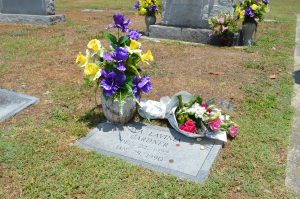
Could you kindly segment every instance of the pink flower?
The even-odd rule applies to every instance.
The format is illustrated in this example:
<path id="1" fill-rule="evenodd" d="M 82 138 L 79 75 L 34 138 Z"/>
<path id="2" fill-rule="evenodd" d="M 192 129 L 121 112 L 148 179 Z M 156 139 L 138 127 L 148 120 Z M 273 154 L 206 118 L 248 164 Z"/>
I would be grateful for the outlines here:
<path id="1" fill-rule="evenodd" d="M 180 131 L 181 130 L 191 133 L 195 133 L 196 129 L 196 125 L 195 122 L 189 120 L 184 123 L 186 124 L 180 125 L 179 129 L 180 127 Z"/>
<path id="2" fill-rule="evenodd" d="M 234 125 L 230 126 L 228 130 L 229 130 L 229 135 L 233 138 L 235 138 L 238 134 L 238 127 Z"/>
<path id="3" fill-rule="evenodd" d="M 220 29 L 222 28 L 218 25 L 215 29 L 218 31 L 222 30 Z"/>
<path id="4" fill-rule="evenodd" d="M 219 23 L 224 23 L 224 18 L 222 17 L 223 18 L 219 18 Z"/>
<path id="5" fill-rule="evenodd" d="M 225 32 L 223 31 L 228 30 L 228 27 L 224 26 L 222 26 L 222 32 Z"/>
<path id="6" fill-rule="evenodd" d="M 212 131 L 216 131 L 220 130 L 221 126 L 221 120 L 222 119 L 218 118 L 216 119 L 215 119 L 211 121 L 208 123 L 210 128 Z"/>
<path id="7" fill-rule="evenodd" d="M 200 106 L 204 108 L 206 108 L 208 106 L 204 103 L 203 102 Z"/>

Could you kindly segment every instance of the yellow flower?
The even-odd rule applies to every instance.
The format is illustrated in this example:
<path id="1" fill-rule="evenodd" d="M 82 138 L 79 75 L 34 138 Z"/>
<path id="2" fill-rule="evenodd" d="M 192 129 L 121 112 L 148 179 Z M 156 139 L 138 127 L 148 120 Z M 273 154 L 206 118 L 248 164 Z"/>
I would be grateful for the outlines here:
<path id="1" fill-rule="evenodd" d="M 237 6 L 235 10 L 236 14 L 238 14 L 239 15 L 241 11 L 240 7 Z"/>
<path id="2" fill-rule="evenodd" d="M 76 64 L 79 64 L 82 68 L 87 62 L 88 58 L 85 56 L 81 54 L 83 53 L 79 52 L 76 59 Z"/>
<path id="3" fill-rule="evenodd" d="M 126 46 L 126 48 L 130 54 L 136 53 L 137 54 L 140 56 L 141 56 L 142 50 L 140 49 L 141 45 L 141 43 L 134 40 L 130 39 L 131 40 L 130 45 L 131 46 Z"/>
<path id="4" fill-rule="evenodd" d="M 144 8 L 141 8 L 139 11 L 140 16 L 141 15 L 145 15 L 147 12 L 148 11 Z"/>
<path id="5" fill-rule="evenodd" d="M 253 8 L 251 9 L 255 11 L 258 7 L 256 4 L 253 4 L 249 7 Z"/>
<path id="6" fill-rule="evenodd" d="M 133 50 L 139 49 L 141 47 L 141 43 L 131 39 L 130 45 L 130 49 Z"/>
<path id="7" fill-rule="evenodd" d="M 95 53 L 96 53 L 100 50 L 101 46 L 101 44 L 99 40 L 95 39 L 91 40 L 88 44 L 87 47 Z"/>
<path id="8" fill-rule="evenodd" d="M 84 75 L 89 76 L 95 76 L 97 73 L 99 69 L 99 65 L 98 67 L 95 63 L 89 63 L 85 66 Z"/>
<path id="9" fill-rule="evenodd" d="M 150 61 L 154 61 L 154 60 L 153 56 L 150 50 L 148 50 L 147 53 L 143 54 L 141 57 L 141 58 L 143 62 Z"/>
<path id="10" fill-rule="evenodd" d="M 245 10 L 241 11 L 240 11 L 239 15 L 241 16 L 239 16 L 241 20 L 242 19 L 244 18 Z"/>

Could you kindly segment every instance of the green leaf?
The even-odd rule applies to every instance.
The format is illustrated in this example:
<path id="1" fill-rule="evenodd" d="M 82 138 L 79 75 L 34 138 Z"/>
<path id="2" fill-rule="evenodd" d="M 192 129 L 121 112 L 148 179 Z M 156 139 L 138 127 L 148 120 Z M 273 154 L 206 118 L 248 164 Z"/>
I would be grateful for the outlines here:
<path id="1" fill-rule="evenodd" d="M 109 33 L 104 33 L 104 38 L 106 38 L 113 46 L 113 44 L 117 44 L 117 38 L 113 35 Z"/>
<path id="2" fill-rule="evenodd" d="M 133 74 L 131 75 L 136 75 L 141 76 L 136 66 L 132 65 L 133 64 L 128 64 L 128 68 L 127 68 L 129 73 Z"/>
<path id="3" fill-rule="evenodd" d="M 123 36 L 119 38 L 118 44 L 121 45 L 126 43 L 129 38 L 127 36 Z"/>

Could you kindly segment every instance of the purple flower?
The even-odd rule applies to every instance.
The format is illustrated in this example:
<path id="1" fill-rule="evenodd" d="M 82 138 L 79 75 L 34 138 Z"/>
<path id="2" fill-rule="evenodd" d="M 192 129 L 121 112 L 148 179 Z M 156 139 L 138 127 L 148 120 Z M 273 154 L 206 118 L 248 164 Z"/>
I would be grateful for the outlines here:
<path id="1" fill-rule="evenodd" d="M 117 63 L 117 69 L 121 71 L 125 71 L 126 69 L 126 64 L 123 62 L 119 62 L 121 63 Z"/>
<path id="2" fill-rule="evenodd" d="M 132 88 L 136 98 L 140 98 L 141 97 L 140 94 L 141 90 L 143 93 L 147 93 L 152 89 L 152 85 L 150 81 L 150 77 L 146 76 L 144 76 L 140 78 L 139 76 L 135 76 L 133 80 L 133 86 Z"/>
<path id="3" fill-rule="evenodd" d="M 115 53 L 115 55 L 116 53 L 115 58 L 117 62 L 122 62 L 127 60 L 128 58 L 128 52 L 126 48 L 121 47 L 117 48 L 117 49 Z"/>
<path id="4" fill-rule="evenodd" d="M 158 10 L 157 6 L 153 4 L 153 5 L 150 6 L 149 9 L 150 12 L 158 12 Z"/>
<path id="5" fill-rule="evenodd" d="M 139 33 L 138 30 L 131 30 L 128 35 L 128 37 L 132 39 L 137 41 L 137 40 L 143 35 Z"/>
<path id="6" fill-rule="evenodd" d="M 137 9 L 139 8 L 139 1 L 136 1 L 134 4 L 134 8 Z"/>
<path id="7" fill-rule="evenodd" d="M 255 16 L 253 10 L 249 7 L 250 8 L 246 8 L 248 9 L 246 10 L 244 15 L 246 16 L 253 17 Z"/>
<path id="8" fill-rule="evenodd" d="M 114 22 L 116 24 L 112 25 L 111 25 L 107 28 L 118 28 L 123 32 L 128 32 L 129 26 L 131 22 L 129 18 L 126 22 L 125 20 L 125 16 L 119 13 L 118 13 L 114 15 L 113 14 Z"/>
<path id="9" fill-rule="evenodd" d="M 114 61 L 115 53 L 114 52 L 112 53 L 105 53 L 104 56 L 104 60 L 106 60 L 108 62 L 113 62 Z"/>
<path id="10" fill-rule="evenodd" d="M 126 66 L 125 61 L 128 59 L 129 55 L 127 49 L 122 47 L 119 47 L 115 52 L 107 53 L 104 54 L 104 60 L 108 62 L 116 62 L 117 69 L 121 71 L 125 71 L 126 70 Z"/>
<path id="11" fill-rule="evenodd" d="M 262 0 L 263 3 L 268 4 L 271 2 L 268 0 Z"/>
<path id="12" fill-rule="evenodd" d="M 126 76 L 122 73 L 117 73 L 113 71 L 111 72 L 104 70 L 102 70 L 102 74 L 104 79 L 101 82 L 101 86 L 103 89 L 103 91 L 104 95 L 109 96 L 113 96 L 117 91 L 120 87 L 124 85 L 126 78 Z"/>

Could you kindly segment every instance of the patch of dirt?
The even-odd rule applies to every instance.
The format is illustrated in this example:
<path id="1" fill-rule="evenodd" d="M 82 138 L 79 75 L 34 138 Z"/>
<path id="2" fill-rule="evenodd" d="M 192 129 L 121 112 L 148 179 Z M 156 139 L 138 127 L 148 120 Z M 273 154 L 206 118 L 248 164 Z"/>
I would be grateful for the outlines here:
<path id="1" fill-rule="evenodd" d="M 158 100 L 163 96 L 170 96 L 182 90 L 201 96 L 205 99 L 215 98 L 221 100 L 230 100 L 237 104 L 243 97 L 243 93 L 240 88 L 242 85 L 254 82 L 255 78 L 254 70 L 243 67 L 241 63 L 245 60 L 254 59 L 257 55 L 247 53 L 237 49 L 229 48 L 221 48 L 209 46 L 190 46 L 178 44 L 169 44 L 144 41 L 142 46 L 145 50 L 149 49 L 152 51 L 156 61 L 156 66 L 142 66 L 151 76 L 153 84 L 153 89 L 151 93 L 143 97 Z M 34 95 L 45 100 L 44 94 L 49 88 L 48 82 L 55 82 L 60 85 L 67 84 L 74 84 L 75 87 L 83 84 L 82 75 L 82 69 L 76 66 L 74 62 L 77 52 L 85 50 L 88 39 L 84 39 L 85 33 L 77 30 L 84 25 L 88 34 L 95 35 L 100 31 L 104 31 L 108 24 L 112 23 L 112 15 L 118 11 L 110 10 L 100 13 L 89 13 L 83 12 L 78 15 L 78 11 L 69 10 L 64 13 L 69 21 L 65 24 L 47 27 L 39 27 L 37 32 L 28 31 L 28 34 L 32 34 L 46 39 L 55 35 L 59 35 L 66 39 L 67 43 L 56 47 L 48 51 L 46 57 L 38 58 L 33 55 L 27 60 L 18 60 L 5 64 L 11 64 L 11 68 L 7 74 L 0 79 L 1 88 L 5 88 L 23 92 Z M 135 13 L 127 13 L 126 17 L 132 20 L 132 28 L 144 30 L 144 18 L 136 15 Z M 19 25 L 0 25 L 0 34 L 7 34 L 23 27 Z M 44 105 L 37 105 L 34 109 L 45 109 Z M 27 85 L 25 90 L 20 88 L 24 83 Z M 31 26 L 25 26 L 29 31 Z"/>

